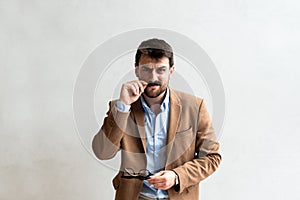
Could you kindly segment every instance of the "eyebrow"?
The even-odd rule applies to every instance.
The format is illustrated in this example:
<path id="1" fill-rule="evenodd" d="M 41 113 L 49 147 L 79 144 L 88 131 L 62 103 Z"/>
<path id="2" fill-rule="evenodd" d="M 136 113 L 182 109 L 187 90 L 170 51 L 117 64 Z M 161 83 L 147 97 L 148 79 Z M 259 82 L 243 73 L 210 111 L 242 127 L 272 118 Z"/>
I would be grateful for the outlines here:
<path id="1" fill-rule="evenodd" d="M 166 65 L 162 65 L 158 67 L 158 69 L 167 68 L 167 66 Z"/>
<path id="2" fill-rule="evenodd" d="M 157 68 L 164 68 L 168 67 L 167 64 L 161 64 L 160 66 L 159 64 Z M 145 65 L 141 65 L 141 67 L 146 68 L 152 68 L 152 66 L 147 64 L 143 64 Z"/>

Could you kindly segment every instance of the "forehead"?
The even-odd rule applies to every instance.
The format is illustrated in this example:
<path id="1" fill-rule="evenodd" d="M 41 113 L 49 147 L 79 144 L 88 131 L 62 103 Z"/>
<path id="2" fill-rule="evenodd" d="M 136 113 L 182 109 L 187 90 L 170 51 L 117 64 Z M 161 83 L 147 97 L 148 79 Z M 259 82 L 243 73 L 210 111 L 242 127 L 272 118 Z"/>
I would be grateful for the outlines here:
<path id="1" fill-rule="evenodd" d="M 139 65 L 145 64 L 149 64 L 151 63 L 156 64 L 160 64 L 169 65 L 169 59 L 167 57 L 163 56 L 162 58 L 158 59 L 151 58 L 150 56 L 143 54 L 142 54 L 139 61 Z"/>

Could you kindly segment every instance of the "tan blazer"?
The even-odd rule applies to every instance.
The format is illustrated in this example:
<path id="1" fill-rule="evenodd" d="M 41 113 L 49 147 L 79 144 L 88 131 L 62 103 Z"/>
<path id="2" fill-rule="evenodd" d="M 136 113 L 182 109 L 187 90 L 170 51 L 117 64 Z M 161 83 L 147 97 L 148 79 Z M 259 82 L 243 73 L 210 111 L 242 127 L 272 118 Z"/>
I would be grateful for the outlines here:
<path id="1" fill-rule="evenodd" d="M 180 183 L 178 188 L 171 187 L 168 191 L 170 200 L 199 200 L 199 182 L 213 173 L 217 168 L 221 161 L 221 157 L 219 153 L 219 144 L 212 126 L 210 117 L 203 100 L 194 96 L 181 92 L 170 89 L 170 112 L 167 136 L 166 151 L 167 161 L 165 169 L 174 171 L 178 174 Z M 137 200 L 143 184 L 142 180 L 120 178 L 125 167 L 130 167 L 137 171 L 146 167 L 147 163 L 145 154 L 146 150 L 146 145 L 144 117 L 144 111 L 142 107 L 140 99 L 131 105 L 131 109 L 129 113 L 119 112 L 116 108 L 116 101 L 110 102 L 110 107 L 100 131 L 95 135 L 92 145 L 95 155 L 100 159 L 109 159 L 115 156 L 118 151 L 121 151 L 121 162 L 120 171 L 113 180 L 113 185 L 116 191 L 115 200 Z"/>

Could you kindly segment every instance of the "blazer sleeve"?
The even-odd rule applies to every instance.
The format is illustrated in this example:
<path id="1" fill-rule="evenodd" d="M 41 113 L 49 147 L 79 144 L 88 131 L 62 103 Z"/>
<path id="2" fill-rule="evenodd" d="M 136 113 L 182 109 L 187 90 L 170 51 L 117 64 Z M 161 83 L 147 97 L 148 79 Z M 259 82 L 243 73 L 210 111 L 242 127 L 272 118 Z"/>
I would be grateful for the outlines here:
<path id="1" fill-rule="evenodd" d="M 101 159 L 99 160 L 104 160 L 113 158 L 120 149 L 121 147 L 121 143 L 126 125 L 127 120 L 130 114 L 130 112 L 124 112 L 118 111 L 117 107 L 116 106 L 116 101 L 112 101 L 110 102 L 109 103 L 109 111 L 107 112 L 102 126 L 98 133 L 94 136 L 92 143 L 92 147 L 93 151 L 97 158 Z"/>
<path id="2" fill-rule="evenodd" d="M 184 189 L 197 184 L 212 174 L 218 167 L 221 161 L 221 156 L 219 152 L 219 144 L 214 130 L 212 124 L 209 114 L 203 100 L 201 98 L 200 105 L 198 115 L 198 121 L 195 146 L 195 153 L 196 155 L 194 159 L 185 163 L 177 168 L 173 169 L 178 175 L 180 184 L 175 189 L 180 193 L 184 191 Z"/>

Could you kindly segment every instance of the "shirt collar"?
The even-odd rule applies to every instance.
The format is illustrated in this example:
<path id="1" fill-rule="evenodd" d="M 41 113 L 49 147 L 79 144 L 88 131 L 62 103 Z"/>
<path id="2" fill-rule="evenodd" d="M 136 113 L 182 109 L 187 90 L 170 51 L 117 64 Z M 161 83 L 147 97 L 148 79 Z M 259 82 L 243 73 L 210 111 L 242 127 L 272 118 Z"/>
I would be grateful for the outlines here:
<path id="1" fill-rule="evenodd" d="M 166 110 L 168 108 L 169 104 L 169 88 L 167 88 L 165 97 L 160 107 L 160 108 L 162 112 Z M 143 97 L 142 95 L 141 98 L 141 102 L 143 107 L 146 112 L 152 112 L 146 102 L 144 98 Z"/>

